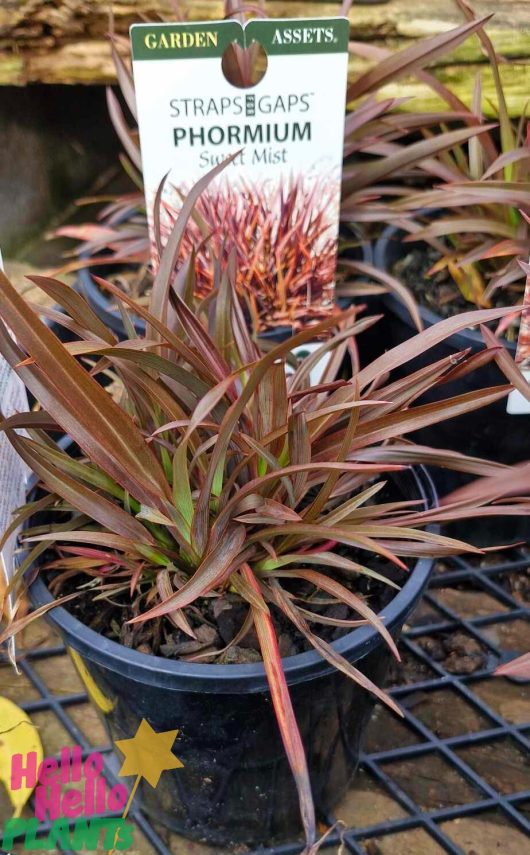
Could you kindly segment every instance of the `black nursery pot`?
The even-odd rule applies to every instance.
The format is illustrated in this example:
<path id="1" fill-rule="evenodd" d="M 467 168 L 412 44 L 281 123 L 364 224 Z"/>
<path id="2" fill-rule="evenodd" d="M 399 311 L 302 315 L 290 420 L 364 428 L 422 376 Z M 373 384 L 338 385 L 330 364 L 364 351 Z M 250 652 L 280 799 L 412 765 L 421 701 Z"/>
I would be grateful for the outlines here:
<path id="1" fill-rule="evenodd" d="M 506 398 L 479 410 L 444 422 L 419 432 L 414 436 L 419 442 L 460 451 L 506 463 L 517 463 L 530 457 L 530 416 L 521 415 L 511 416 L 506 413 Z M 405 305 L 392 295 L 388 294 L 381 298 L 385 315 L 379 340 L 388 349 L 402 343 L 416 334 L 417 330 Z M 473 392 L 492 386 L 507 383 L 506 378 L 495 363 L 491 362 L 457 381 L 430 393 L 422 398 L 421 404 L 455 395 Z M 468 348 L 472 354 L 484 349 L 484 342 L 478 330 L 467 329 L 451 336 L 405 367 L 408 372 Z M 392 272 L 395 263 L 420 244 L 403 242 L 404 232 L 394 226 L 389 226 L 383 232 L 374 249 L 374 264 L 381 270 Z M 440 321 L 441 317 L 427 308 L 418 306 L 425 329 Z M 503 338 L 502 343 L 515 358 L 516 344 Z"/>
<path id="2" fill-rule="evenodd" d="M 297 793 L 280 738 L 262 664 L 221 665 L 197 664 L 146 655 L 125 647 L 89 629 L 61 606 L 49 612 L 47 618 L 59 631 L 66 645 L 81 657 L 87 690 L 102 714 L 112 741 L 132 737 L 144 717 L 157 732 L 179 729 L 173 750 L 185 767 L 163 773 L 156 790 L 145 784 L 139 794 L 145 811 L 169 828 L 186 836 L 222 846 L 270 844 L 295 837 L 301 831 Z M 362 738 L 374 704 L 372 697 L 312 651 L 283 659 L 283 666 L 306 751 L 317 810 L 322 816 L 340 800 L 357 767 Z M 356 629 L 333 643 L 334 648 L 381 686 L 392 654 L 376 630 L 367 626 Z M 432 568 L 432 559 L 419 559 L 399 592 L 380 613 L 395 640 L 423 592 Z M 423 499 L 427 506 L 436 505 L 436 492 L 427 472 L 420 468 L 399 473 L 395 483 L 404 498 Z M 37 608 L 53 599 L 41 577 L 31 585 L 31 599 Z"/>
<path id="3" fill-rule="evenodd" d="M 76 288 L 86 299 L 92 308 L 105 324 L 121 341 L 127 337 L 120 312 L 115 307 L 115 301 L 101 290 L 93 279 L 91 268 L 83 268 L 79 271 Z M 138 317 L 132 316 L 134 326 L 139 336 L 144 335 L 146 326 L 144 320 Z M 104 278 L 109 271 L 105 269 L 97 274 Z"/>

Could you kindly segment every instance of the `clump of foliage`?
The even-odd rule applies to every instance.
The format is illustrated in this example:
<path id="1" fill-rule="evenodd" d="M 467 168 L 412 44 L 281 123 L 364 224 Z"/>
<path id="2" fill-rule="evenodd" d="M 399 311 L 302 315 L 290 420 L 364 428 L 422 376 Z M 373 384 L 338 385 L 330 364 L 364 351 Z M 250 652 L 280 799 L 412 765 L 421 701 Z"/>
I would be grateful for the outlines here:
<path id="1" fill-rule="evenodd" d="M 41 512 L 53 513 L 51 525 L 26 529 L 23 539 L 30 552 L 21 563 L 15 582 L 51 548 L 56 601 L 28 617 L 15 618 L 0 636 L 4 641 L 45 610 L 73 598 L 119 598 L 134 605 L 133 626 L 160 619 L 193 639 L 201 600 L 237 596 L 248 612 L 232 644 L 255 628 L 285 749 L 297 783 L 308 851 L 315 851 L 316 827 L 307 766 L 279 653 L 277 623 L 280 615 L 323 657 L 395 710 L 395 703 L 319 635 L 318 595 L 348 606 L 350 619 L 326 621 L 346 629 L 361 620 L 371 625 L 398 655 L 385 623 L 354 588 L 363 575 L 389 582 L 372 567 L 376 556 L 405 571 L 408 559 L 477 550 L 428 528 L 432 522 L 528 510 L 523 502 L 495 505 L 502 492 L 467 494 L 465 501 L 447 501 L 441 509 L 426 509 L 420 502 L 376 500 L 388 474 L 422 462 L 486 476 L 508 473 L 508 467 L 404 442 L 401 435 L 501 399 L 511 388 L 510 384 L 447 398 L 431 405 L 414 403 L 425 391 L 460 377 L 474 368 L 477 359 L 461 352 L 393 380 L 389 373 L 469 324 L 488 323 L 512 310 L 485 310 L 450 319 L 415 337 L 360 370 L 356 361 L 355 337 L 378 319 L 359 317 L 358 307 L 312 325 L 262 355 L 250 336 L 237 296 L 235 256 L 220 273 L 216 293 L 197 306 L 192 302 L 195 289 L 193 257 L 174 275 L 188 219 L 204 186 L 205 178 L 189 193 L 162 254 L 147 310 L 137 305 L 110 282 L 99 281 L 118 301 L 129 338 L 120 343 L 82 297 L 57 280 L 35 276 L 34 280 L 63 310 L 41 310 L 69 330 L 72 341 L 63 344 L 0 273 L 0 351 L 40 404 L 33 411 L 14 415 L 0 423 L 16 450 L 40 479 L 44 493 L 19 511 L 9 531 Z M 527 395 L 529 388 L 508 356 L 489 344 L 480 360 L 496 359 L 509 378 Z M 291 350 L 319 336 L 325 339 L 317 351 L 286 371 Z M 139 338 L 131 325 L 130 309 L 146 320 L 146 334 Z M 318 385 L 311 385 L 310 372 L 324 356 L 329 360 Z M 343 380 L 337 375 L 348 351 L 353 358 L 354 374 Z M 103 371 L 115 378 L 114 396 L 96 380 Z M 69 447 L 56 441 L 60 433 L 72 438 Z M 307 599 L 307 586 L 318 596 Z"/>
<path id="2" fill-rule="evenodd" d="M 457 115 L 471 127 L 476 126 L 481 132 L 465 142 L 432 154 L 421 166 L 431 180 L 421 189 L 405 191 L 388 205 L 388 213 L 409 235 L 404 242 L 425 241 L 438 251 L 439 259 L 430 269 L 430 276 L 446 271 L 449 282 L 453 282 L 455 295 L 461 294 L 466 302 L 483 309 L 494 305 L 500 295 L 505 304 L 520 302 L 524 288 L 524 275 L 519 262 L 527 260 L 530 237 L 528 218 L 530 211 L 530 137 L 525 116 L 517 124 L 510 119 L 501 74 L 502 64 L 486 31 L 480 27 L 477 34 L 489 62 L 496 89 L 498 123 L 487 124 L 484 117 L 481 75 L 477 74 L 469 108 L 447 87 L 423 71 L 422 77 L 447 104 L 447 117 L 439 116 L 442 126 L 449 126 Z M 388 52 L 370 46 L 363 51 L 382 62 Z M 470 23 L 475 22 L 475 15 L 465 0 L 457 1 Z M 397 284 L 393 281 L 387 284 L 411 307 L 412 295 L 404 295 Z M 427 144 L 436 139 L 428 128 L 422 132 Z M 499 328 L 503 332 L 512 319 L 508 318 Z M 438 186 L 430 186 L 435 178 L 442 179 Z"/>
<path id="3" fill-rule="evenodd" d="M 491 130 L 469 142 L 468 150 L 456 149 L 441 158 L 450 173 L 439 189 L 409 199 L 406 206 L 409 210 L 428 207 L 442 210 L 440 218 L 419 231 L 416 237 L 423 239 L 446 237 L 449 243 L 437 268 L 447 266 L 464 296 L 469 302 L 485 307 L 490 305 L 496 290 L 518 284 L 520 293 L 524 276 L 518 261 L 527 261 L 529 237 L 527 214 L 530 210 L 530 136 L 525 116 L 516 124 L 510 120 L 500 70 L 500 61 L 486 32 L 481 31 L 479 37 L 490 63 L 496 88 L 499 123 L 498 134 Z M 483 122 L 480 72 L 476 77 L 471 110 L 479 122 Z M 468 4 L 459 0 L 459 4 L 471 21 L 474 16 Z"/>
<path id="4" fill-rule="evenodd" d="M 347 90 L 348 110 L 345 125 L 343 196 L 341 215 L 342 222 L 365 225 L 407 221 L 407 199 L 415 194 L 418 186 L 430 186 L 434 178 L 447 178 L 450 172 L 443 164 L 446 152 L 484 133 L 479 118 L 445 88 L 449 109 L 428 113 L 400 109 L 406 99 L 377 97 L 384 85 L 410 75 L 416 76 L 438 92 L 444 88 L 425 68 L 447 54 L 475 33 L 482 34 L 484 25 L 491 15 L 463 24 L 444 33 L 418 41 L 405 49 L 396 52 L 370 44 L 350 41 L 350 52 L 373 62 L 373 66 L 350 83 Z M 393 201 L 403 202 L 403 207 L 394 209 Z M 368 230 L 365 234 L 374 235 Z"/>

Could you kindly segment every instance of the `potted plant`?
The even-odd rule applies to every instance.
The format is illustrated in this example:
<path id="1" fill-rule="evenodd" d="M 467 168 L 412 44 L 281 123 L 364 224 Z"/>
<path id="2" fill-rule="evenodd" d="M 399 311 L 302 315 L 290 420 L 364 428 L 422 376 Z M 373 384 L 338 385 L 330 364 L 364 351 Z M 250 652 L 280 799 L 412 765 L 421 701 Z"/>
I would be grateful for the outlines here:
<path id="1" fill-rule="evenodd" d="M 480 29 L 478 35 L 489 61 L 496 88 L 498 121 L 488 127 L 484 116 L 481 74 L 477 74 L 471 98 L 471 109 L 467 107 L 446 87 L 426 76 L 453 112 L 459 107 L 461 115 L 483 127 L 483 132 L 466 144 L 440 153 L 425 167 L 425 171 L 444 179 L 437 187 L 425 187 L 414 193 L 408 193 L 390 205 L 390 215 L 410 218 L 384 234 L 377 252 L 377 261 L 384 269 L 397 268 L 417 301 L 424 325 L 473 306 L 481 308 L 518 302 L 523 289 L 523 273 L 517 260 L 527 261 L 528 251 L 528 219 L 520 209 L 529 207 L 528 179 L 530 167 L 530 150 L 526 122 L 511 123 L 501 75 L 500 61 L 486 32 Z M 420 243 L 423 259 L 410 265 L 415 269 L 410 282 L 403 258 L 408 249 L 415 253 L 415 242 Z M 501 327 L 513 352 L 516 335 L 508 319 Z M 466 2 L 458 2 L 471 21 L 474 15 Z M 475 348 L 481 346 L 481 339 L 477 335 L 474 339 Z M 413 246 L 399 248 L 400 241 Z"/>
<path id="2" fill-rule="evenodd" d="M 436 81 L 436 91 L 445 99 L 452 114 L 457 109 L 481 126 L 482 132 L 468 142 L 434 156 L 425 169 L 443 180 L 439 187 L 426 187 L 388 203 L 388 216 L 402 219 L 384 230 L 374 249 L 374 266 L 378 268 L 382 287 L 391 291 L 382 298 L 387 319 L 385 340 L 391 346 L 411 336 L 418 329 L 475 306 L 482 308 L 521 303 L 525 281 L 520 262 L 526 261 L 530 247 L 528 216 L 530 201 L 528 183 L 530 152 L 524 119 L 516 126 L 509 118 L 497 56 L 486 33 L 482 29 L 478 34 L 489 59 L 497 91 L 498 125 L 487 125 L 483 116 L 481 77 L 477 75 L 470 110 L 450 90 Z M 442 444 L 510 462 L 520 460 L 528 455 L 527 435 L 529 422 L 526 417 L 509 418 L 500 402 L 488 408 L 483 430 L 476 432 L 474 420 L 443 427 L 436 440 Z M 489 332 L 477 328 L 466 330 L 450 339 L 437 351 L 437 356 L 447 355 L 451 349 L 470 349 L 472 353 L 479 353 Z M 504 359 L 504 350 L 515 356 L 519 315 L 505 318 L 493 331 L 499 347 L 498 359 Z M 495 362 L 463 380 L 459 391 L 470 391 L 499 382 L 500 372 Z M 466 3 L 459 3 L 471 21 L 474 17 Z"/>
<path id="3" fill-rule="evenodd" d="M 4 641 L 34 617 L 46 613 L 61 632 L 114 739 L 133 736 L 142 717 L 156 730 L 180 729 L 176 750 L 185 767 L 166 775 L 158 790 L 143 790 L 144 807 L 169 826 L 192 837 L 223 844 L 280 840 L 303 826 L 308 854 L 318 848 L 313 790 L 319 812 L 337 802 L 355 770 L 363 731 L 375 697 L 397 709 L 380 685 L 400 628 L 424 588 L 434 556 L 476 549 L 437 532 L 436 522 L 496 513 L 525 514 L 526 503 L 494 504 L 502 493 L 436 507 L 433 486 L 423 470 L 409 468 L 425 463 L 485 476 L 508 472 L 505 466 L 403 442 L 401 435 L 506 396 L 510 384 L 424 406 L 413 406 L 421 393 L 473 368 L 473 359 L 459 353 L 395 381 L 388 373 L 468 324 L 502 319 L 511 309 L 486 310 L 446 320 L 345 378 L 335 377 L 355 336 L 377 319 L 359 317 L 358 307 L 310 326 L 262 356 L 249 335 L 237 297 L 232 264 L 220 280 L 218 294 L 191 311 L 194 271 L 190 258 L 185 275 L 173 275 L 186 220 L 182 214 L 166 244 L 147 311 L 109 282 L 99 281 L 118 300 L 129 339 L 119 343 L 84 298 L 56 280 L 34 279 L 64 310 L 56 315 L 76 338 L 63 344 L 1 274 L 0 350 L 41 406 L 4 420 L 1 426 L 41 486 L 16 516 L 11 530 L 24 522 L 23 544 L 29 551 L 18 568 L 14 584 L 28 571 L 35 612 L 10 623 L 0 637 Z M 318 336 L 322 348 L 285 372 L 291 349 Z M 316 387 L 308 378 L 322 354 L 330 354 L 324 375 Z M 130 309 L 144 318 L 147 333 L 139 337 L 131 324 Z M 117 383 L 105 389 L 94 377 L 101 372 L 113 373 Z M 516 368 L 505 370 L 520 385 Z"/>

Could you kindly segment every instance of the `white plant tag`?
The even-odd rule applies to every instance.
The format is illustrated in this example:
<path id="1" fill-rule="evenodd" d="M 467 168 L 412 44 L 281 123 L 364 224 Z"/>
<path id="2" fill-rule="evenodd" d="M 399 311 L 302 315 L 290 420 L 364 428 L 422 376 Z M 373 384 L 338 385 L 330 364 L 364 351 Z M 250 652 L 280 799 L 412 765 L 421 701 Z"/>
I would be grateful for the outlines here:
<path id="1" fill-rule="evenodd" d="M 309 380 L 310 386 L 316 386 L 321 383 L 326 369 L 331 359 L 331 353 L 327 352 L 322 356 L 314 366 L 309 373 Z M 313 354 L 322 346 L 323 342 L 309 342 L 304 345 L 300 345 L 292 350 L 293 355 L 300 359 L 302 359 Z M 288 377 L 294 374 L 294 368 L 290 365 L 286 363 L 286 373 Z"/>
<path id="2" fill-rule="evenodd" d="M 521 415 L 530 413 L 530 401 L 518 390 L 514 390 L 508 395 L 507 409 L 507 413 L 511 415 Z M 530 368 L 527 369 L 521 368 L 522 373 L 526 380 L 530 383 Z"/>
<path id="3" fill-rule="evenodd" d="M 521 318 L 516 355 L 515 359 L 526 380 L 530 383 L 530 274 L 527 276 L 523 304 L 524 308 L 521 314 Z M 521 415 L 530 413 L 530 401 L 518 390 L 513 390 L 508 397 L 507 406 L 507 413 L 511 415 Z"/>
<path id="4" fill-rule="evenodd" d="M 25 503 L 27 478 L 29 473 L 28 468 L 18 455 L 3 432 L 0 432 L 0 536 L 2 536 L 12 521 L 13 512 Z M 28 403 L 25 388 L 21 380 L 13 371 L 4 358 L 0 356 L 0 410 L 4 418 L 21 411 L 27 411 Z M 0 590 L 3 600 L 3 593 L 11 581 L 15 570 L 14 554 L 17 542 L 17 532 L 13 532 L 0 552 Z M 5 598 L 4 611 L 7 617 L 12 617 L 16 592 L 12 592 Z M 8 642 L 8 653 L 12 663 L 16 669 L 14 637 Z M 0 270 L 3 268 L 0 253 Z"/>
<path id="5" fill-rule="evenodd" d="M 146 200 L 154 266 L 159 262 L 154 237 L 154 201 L 161 182 L 167 173 L 161 200 L 161 229 L 163 245 L 188 190 L 214 166 L 237 152 L 236 158 L 202 193 L 181 245 L 181 259 L 189 258 L 192 245 L 197 249 L 196 267 L 198 296 L 206 296 L 213 284 L 212 254 L 225 263 L 235 245 L 238 254 L 237 284 L 257 330 L 285 326 L 298 327 L 330 315 L 333 307 L 343 145 L 349 26 L 346 18 L 251 20 L 244 26 L 238 21 L 171 24 L 138 24 L 131 27 L 132 52 Z M 255 53 L 260 44 L 266 55 L 266 70 L 261 80 L 248 89 L 232 84 L 223 72 L 234 45 Z"/>

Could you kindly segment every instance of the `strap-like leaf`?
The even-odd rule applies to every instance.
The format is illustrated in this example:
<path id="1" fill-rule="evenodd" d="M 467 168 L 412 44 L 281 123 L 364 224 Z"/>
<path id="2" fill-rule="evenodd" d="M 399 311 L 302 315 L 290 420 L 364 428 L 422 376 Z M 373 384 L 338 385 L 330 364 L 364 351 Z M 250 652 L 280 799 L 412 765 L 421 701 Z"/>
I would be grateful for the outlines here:
<path id="1" fill-rule="evenodd" d="M 307 846 L 312 846 L 316 838 L 316 823 L 310 781 L 305 753 L 295 716 L 288 686 L 284 673 L 275 629 L 271 616 L 262 610 L 251 606 L 272 700 L 283 744 L 297 787 L 301 813 Z M 249 585 L 254 589 L 255 593 L 261 595 L 260 587 L 249 565 L 243 567 L 243 575 Z"/>
<path id="2" fill-rule="evenodd" d="M 165 322 L 167 314 L 172 277 L 174 273 L 182 241 L 188 221 L 196 203 L 201 194 L 216 176 L 224 170 L 240 152 L 236 152 L 209 171 L 193 186 L 187 195 L 172 230 L 161 257 L 160 265 L 156 274 L 152 289 L 149 309 L 151 314 L 160 321 Z"/>
<path id="3" fill-rule="evenodd" d="M 396 53 L 359 77 L 349 86 L 347 94 L 348 101 L 354 100 L 372 91 L 377 90 L 388 82 L 393 82 L 400 77 L 417 71 L 454 48 L 474 32 L 478 31 L 492 16 L 488 15 L 476 21 L 462 25 L 449 31 L 415 43 L 404 50 Z"/>
<path id="4" fill-rule="evenodd" d="M 507 350 L 491 331 L 485 325 L 481 325 L 481 333 L 488 348 L 493 350 L 493 357 L 508 380 L 530 402 L 530 384 L 520 369 Z"/>
<path id="5" fill-rule="evenodd" d="M 208 535 L 208 524 L 209 506 L 214 480 L 224 458 L 232 436 L 239 419 L 262 379 L 273 363 L 285 356 L 294 348 L 316 338 L 321 333 L 326 332 L 336 324 L 336 318 L 330 317 L 301 331 L 286 342 L 280 344 L 262 358 L 250 372 L 245 385 L 238 397 L 228 410 L 219 428 L 216 444 L 213 451 L 204 483 L 197 502 L 192 530 L 193 540 L 199 551 L 203 551 Z M 344 320 L 356 314 L 357 308 L 343 313 Z"/>
<path id="6" fill-rule="evenodd" d="M 286 523 L 281 526 L 274 526 L 254 532 L 248 536 L 247 541 L 250 544 L 270 539 L 277 535 L 292 535 L 292 541 L 309 541 L 313 543 L 333 541 L 351 546 L 381 555 L 402 569 L 407 570 L 406 565 L 402 562 L 391 552 L 372 539 L 358 532 L 354 526 L 332 526 L 328 527 L 322 524 L 313 524 L 305 523 Z"/>
<path id="7" fill-rule="evenodd" d="M 355 448 L 360 448 L 405 434 L 475 410 L 504 398 L 512 390 L 510 385 L 487 388 L 462 394 L 451 398 L 398 411 L 359 425 L 353 444 Z"/>
<path id="8" fill-rule="evenodd" d="M 417 304 L 409 289 L 405 286 L 395 277 L 385 271 L 379 269 L 374 265 L 364 262 L 352 260 L 347 260 L 342 263 L 347 268 L 354 270 L 359 273 L 381 282 L 387 288 L 389 292 L 395 294 L 407 308 L 411 316 L 418 331 L 422 331 L 423 325 Z"/>
<path id="9" fill-rule="evenodd" d="M 3 318 L 16 335 L 19 343 L 36 363 L 24 369 L 16 368 L 24 358 L 14 356 L 21 351 L 13 343 L 3 325 L 0 326 L 0 350 L 40 401 L 45 409 L 79 445 L 92 461 L 98 465 L 141 502 L 164 510 L 164 498 L 170 498 L 170 492 L 157 458 L 129 416 L 115 403 L 111 397 L 76 361 L 48 328 L 25 303 L 4 275 L 0 271 L 0 288 Z"/>
<path id="10" fill-rule="evenodd" d="M 342 584 L 312 569 L 294 569 L 273 571 L 275 576 L 288 578 L 295 577 L 303 579 L 309 582 L 342 602 L 346 603 L 351 609 L 357 612 L 371 624 L 382 636 L 398 661 L 401 659 L 394 640 L 380 618 L 362 599 L 354 594 Z"/>
<path id="11" fill-rule="evenodd" d="M 115 67 L 119 85 L 122 93 L 129 109 L 133 117 L 137 120 L 137 111 L 135 91 L 132 76 L 126 66 L 116 48 L 113 36 L 111 36 L 111 50 L 113 62 Z"/>
<path id="12" fill-rule="evenodd" d="M 46 457 L 46 452 L 42 453 L 37 443 L 25 438 L 14 431 L 8 430 L 7 436 L 19 455 L 44 482 L 51 491 L 60 496 L 82 513 L 119 535 L 147 544 L 153 544 L 154 540 L 145 527 L 117 505 L 69 475 L 64 471 L 60 472 Z"/>
<path id="13" fill-rule="evenodd" d="M 0 633 L 0 645 L 4 643 L 27 627 L 31 623 L 46 614 L 52 609 L 61 606 L 70 601 L 81 596 L 81 592 L 75 592 L 54 600 L 51 602 L 39 607 L 20 618 L 9 623 Z"/>
<path id="14" fill-rule="evenodd" d="M 365 387 L 377 378 L 415 358 L 456 333 L 468 327 L 476 326 L 482 323 L 487 324 L 491 321 L 499 319 L 517 310 L 512 308 L 482 310 L 462 313 L 454 317 L 443 320 L 418 334 L 379 357 L 359 373 L 359 382 L 361 389 Z"/>
<path id="15" fill-rule="evenodd" d="M 193 350 L 167 327 L 139 304 L 110 282 L 94 275 L 94 280 L 105 290 L 107 290 L 120 301 L 127 305 L 152 328 L 159 334 L 160 338 L 179 354 L 179 356 L 195 370 L 201 378 L 213 384 L 216 380 L 206 365 Z"/>
<path id="16" fill-rule="evenodd" d="M 121 551 L 127 554 L 145 557 L 155 565 L 166 567 L 170 560 L 162 554 L 163 547 L 152 547 L 122 536 L 105 531 L 83 530 L 64 530 L 58 525 L 53 532 L 35 535 L 25 538 L 25 542 L 33 542 L 37 541 L 49 543 L 62 542 L 83 543 L 92 544 L 96 541 L 98 545 Z M 170 550 L 164 550 L 169 554 Z"/>
<path id="17" fill-rule="evenodd" d="M 269 558 L 258 563 L 257 569 L 264 572 L 273 571 L 285 566 L 305 564 L 314 564 L 321 567 L 322 565 L 353 573 L 369 576 L 384 584 L 399 590 L 399 586 L 383 575 L 365 566 L 353 561 L 337 553 L 325 552 L 320 552 L 313 554 L 305 552 L 285 554 L 275 559 Z"/>
<path id="18" fill-rule="evenodd" d="M 110 117 L 115 130 L 130 159 L 135 166 L 141 171 L 142 167 L 142 163 L 140 151 L 138 144 L 132 137 L 132 133 L 126 122 L 118 99 L 110 87 L 107 87 L 106 92 L 107 105 Z"/>
<path id="19" fill-rule="evenodd" d="M 272 592 L 276 603 L 296 627 L 308 640 L 321 656 L 329 662 L 338 670 L 345 674 L 376 697 L 399 715 L 403 715 L 399 707 L 391 697 L 377 686 L 367 677 L 340 654 L 329 644 L 311 632 L 307 622 L 301 614 L 301 610 L 293 605 L 281 587 L 273 579 Z"/>
<path id="20" fill-rule="evenodd" d="M 318 473 L 325 477 L 325 473 L 336 469 L 342 473 L 349 471 L 353 473 L 368 473 L 379 474 L 383 471 L 395 471 L 403 467 L 386 466 L 383 470 L 379 464 L 369 465 L 357 464 L 350 462 L 340 463 L 333 461 L 322 461 L 288 466 L 265 474 L 244 484 L 229 500 L 220 513 L 212 528 L 211 536 L 214 542 L 221 537 L 232 516 L 237 514 L 244 499 L 251 494 L 256 492 L 260 493 L 263 486 L 268 483 L 275 480 L 279 481 L 285 476 L 295 475 L 301 472 L 313 472 Z"/>
<path id="21" fill-rule="evenodd" d="M 526 680 L 530 678 L 530 653 L 527 653 L 498 667 L 494 672 L 494 676 L 504 676 Z"/>
<path id="22" fill-rule="evenodd" d="M 346 171 L 343 183 L 343 192 L 347 193 L 369 187 L 374 183 L 394 174 L 399 170 L 430 158 L 434 155 L 467 141 L 477 135 L 483 134 L 492 129 L 496 125 L 491 124 L 478 127 L 470 127 L 447 132 L 403 147 L 398 151 L 369 164 L 364 164 L 349 177 Z"/>
<path id="23" fill-rule="evenodd" d="M 116 342 L 116 337 L 102 321 L 81 294 L 77 293 L 73 288 L 55 279 L 38 275 L 28 275 L 28 279 L 33 282 L 59 305 L 67 310 L 72 319 L 78 323 L 81 327 L 85 328 L 108 343 L 112 344 Z"/>
<path id="24" fill-rule="evenodd" d="M 512 238 L 516 235 L 513 226 L 495 219 L 486 217 L 448 217 L 434 222 L 414 234 L 407 237 L 404 241 L 425 241 L 433 237 L 441 237 L 458 233 L 468 233 L 489 234 L 507 238 Z"/>

